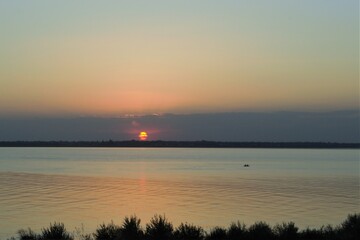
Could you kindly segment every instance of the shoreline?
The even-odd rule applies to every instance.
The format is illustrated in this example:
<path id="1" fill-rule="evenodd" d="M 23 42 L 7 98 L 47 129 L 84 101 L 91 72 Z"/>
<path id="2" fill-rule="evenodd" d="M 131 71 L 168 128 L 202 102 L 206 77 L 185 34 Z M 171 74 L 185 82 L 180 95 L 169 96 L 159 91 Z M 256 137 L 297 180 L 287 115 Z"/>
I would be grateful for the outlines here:
<path id="1" fill-rule="evenodd" d="M 326 142 L 233 142 L 211 141 L 163 141 L 159 140 L 153 141 L 140 141 L 136 140 L 118 141 L 109 140 L 107 141 L 0 141 L 0 147 L 83 147 L 106 148 L 183 148 L 263 148 L 286 149 L 360 149 L 360 143 L 348 143 Z"/>

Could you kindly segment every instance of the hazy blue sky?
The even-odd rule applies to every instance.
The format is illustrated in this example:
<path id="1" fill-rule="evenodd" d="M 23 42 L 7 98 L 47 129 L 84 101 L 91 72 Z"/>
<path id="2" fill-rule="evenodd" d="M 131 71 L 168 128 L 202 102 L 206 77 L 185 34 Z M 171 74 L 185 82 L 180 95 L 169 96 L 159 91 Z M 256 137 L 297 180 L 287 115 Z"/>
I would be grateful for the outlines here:
<path id="1" fill-rule="evenodd" d="M 358 111 L 347 111 L 345 112 L 334 112 L 320 113 L 298 112 L 252 113 L 229 113 L 203 114 L 146 116 L 122 118 L 65 118 L 0 118 L 0 141 L 13 140 L 41 140 L 45 141 L 52 140 L 129 140 L 133 139 L 138 140 L 138 136 L 141 131 L 147 131 L 149 140 L 203 140 L 226 141 L 310 141 L 337 142 L 360 142 L 360 134 L 359 129 L 360 115 Z"/>
<path id="2" fill-rule="evenodd" d="M 231 0 L 167 1 L 26 1 L 0 1 L 0 116 L 18 115 L 47 116 L 116 116 L 126 114 L 222 112 L 231 111 L 270 111 L 285 110 L 318 111 L 352 109 L 359 109 L 359 0 L 302 0 L 294 1 L 282 0 L 264 1 L 255 0 L 249 1 Z"/>

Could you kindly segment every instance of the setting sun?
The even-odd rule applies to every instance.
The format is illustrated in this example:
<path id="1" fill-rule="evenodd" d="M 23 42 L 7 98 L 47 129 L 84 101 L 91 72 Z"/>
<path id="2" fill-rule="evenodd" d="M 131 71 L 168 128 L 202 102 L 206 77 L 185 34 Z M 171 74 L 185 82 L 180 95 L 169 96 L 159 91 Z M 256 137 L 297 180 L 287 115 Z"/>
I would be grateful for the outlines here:
<path id="1" fill-rule="evenodd" d="M 143 131 L 141 132 L 140 132 L 138 136 L 141 141 L 143 141 L 147 140 L 148 136 L 147 132 Z"/>

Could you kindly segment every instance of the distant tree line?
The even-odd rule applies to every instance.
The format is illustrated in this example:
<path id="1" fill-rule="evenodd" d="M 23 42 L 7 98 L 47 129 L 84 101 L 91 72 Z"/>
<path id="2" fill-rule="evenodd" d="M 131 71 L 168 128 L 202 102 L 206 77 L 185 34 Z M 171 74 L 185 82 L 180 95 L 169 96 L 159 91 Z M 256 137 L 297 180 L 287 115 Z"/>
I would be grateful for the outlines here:
<path id="1" fill-rule="evenodd" d="M 135 140 L 125 141 L 117 141 L 110 140 L 106 141 L 0 141 L 0 147 L 136 147 L 176 148 L 314 148 L 349 149 L 351 148 L 360 149 L 360 143 L 344 143 L 322 142 L 232 142 L 210 141 L 159 141 L 139 141 Z"/>
<path id="2" fill-rule="evenodd" d="M 317 229 L 312 229 L 308 228 L 300 231 L 293 222 L 278 224 L 273 227 L 264 222 L 257 222 L 247 228 L 245 224 L 239 222 L 231 224 L 228 228 L 218 227 L 213 228 L 208 232 L 204 231 L 202 227 L 187 223 L 182 223 L 175 229 L 173 225 L 165 216 L 159 215 L 155 215 L 145 227 L 146 228 L 142 228 L 140 219 L 135 216 L 126 217 L 121 225 L 116 225 L 112 222 L 108 224 L 103 224 L 99 226 L 93 234 L 86 234 L 80 231 L 76 233 L 69 233 L 61 222 L 52 224 L 47 228 L 43 228 L 40 234 L 36 233 L 30 229 L 18 231 L 18 236 L 7 240 L 72 240 L 76 239 L 83 240 L 352 240 L 359 239 L 360 235 L 360 214 L 350 214 L 344 222 L 338 226 L 334 227 L 330 226 L 324 226 Z"/>

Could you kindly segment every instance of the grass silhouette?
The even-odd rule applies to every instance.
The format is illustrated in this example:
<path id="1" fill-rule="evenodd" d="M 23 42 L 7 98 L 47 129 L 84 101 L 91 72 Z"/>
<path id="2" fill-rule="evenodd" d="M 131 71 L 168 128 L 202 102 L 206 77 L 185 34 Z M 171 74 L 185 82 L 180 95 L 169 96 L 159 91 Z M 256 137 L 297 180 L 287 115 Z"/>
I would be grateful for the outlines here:
<path id="1" fill-rule="evenodd" d="M 189 240 L 187 239 L 196 240 L 203 240 L 205 237 L 205 232 L 201 227 L 186 223 L 181 223 L 174 233 L 174 239 L 179 240 Z"/>
<path id="2" fill-rule="evenodd" d="M 38 235 L 29 228 L 26 230 L 22 229 L 18 231 L 19 238 L 22 240 L 35 240 L 40 239 L 40 235 Z"/>
<path id="3" fill-rule="evenodd" d="M 70 233 L 67 232 L 65 227 L 63 223 L 55 223 L 52 225 L 51 223 L 49 228 L 44 228 L 42 231 L 41 239 L 48 240 L 73 240 L 73 238 Z"/>
<path id="4" fill-rule="evenodd" d="M 115 239 L 113 240 L 121 239 L 121 228 L 113 223 L 112 221 L 111 223 L 110 223 L 106 225 L 105 224 L 101 224 L 94 234 L 94 238 L 98 240 Z"/>
<path id="5" fill-rule="evenodd" d="M 209 234 L 207 236 L 206 234 L 205 240 L 227 240 L 227 234 L 226 229 L 220 227 L 216 227 L 212 229 L 211 229 Z"/>
<path id="6" fill-rule="evenodd" d="M 43 228 L 41 234 L 37 234 L 29 228 L 26 230 L 22 229 L 18 231 L 19 239 L 22 240 L 74 240 L 74 237 L 68 232 L 67 231 L 63 223 L 57 223 L 55 222 L 54 224 L 50 224 L 50 227 L 46 228 Z M 12 238 L 10 239 L 14 239 L 16 238 Z"/>
<path id="7" fill-rule="evenodd" d="M 235 223 L 233 223 L 231 224 L 227 231 L 227 238 L 230 239 L 245 239 L 247 232 L 246 225 L 244 223 L 240 223 L 239 221 Z"/>
<path id="8" fill-rule="evenodd" d="M 121 227 L 121 239 L 134 240 L 140 239 L 144 239 L 144 232 L 140 225 L 141 221 L 140 219 L 135 216 L 131 216 L 129 217 L 125 217 L 125 218 Z"/>
<path id="9" fill-rule="evenodd" d="M 146 224 L 146 228 L 145 237 L 146 240 L 170 240 L 174 239 L 173 232 L 174 229 L 172 223 L 169 222 L 165 216 L 157 215 L 155 215 L 151 220 L 150 218 L 150 223 Z"/>
<path id="10" fill-rule="evenodd" d="M 275 226 L 273 230 L 274 233 L 278 240 L 293 240 L 298 239 L 298 227 L 296 227 L 294 222 L 290 222 L 288 223 L 284 223 L 276 225 Z"/>
<path id="11" fill-rule="evenodd" d="M 76 239 L 83 240 L 354 240 L 360 238 L 360 213 L 350 214 L 339 226 L 333 227 L 329 225 L 316 229 L 307 228 L 301 231 L 293 222 L 278 224 L 273 227 L 264 222 L 257 222 L 247 228 L 245 224 L 239 222 L 231 224 L 228 228 L 216 227 L 212 229 L 207 233 L 200 227 L 192 224 L 182 223 L 175 229 L 172 224 L 164 215 L 155 215 L 146 226 L 145 230 L 140 226 L 141 220 L 135 216 L 125 217 L 121 226 L 116 225 L 112 222 L 108 224 L 101 224 L 93 234 L 82 234 L 76 237 L 66 230 L 63 223 L 58 223 L 50 224 L 50 228 L 43 228 L 40 235 L 29 229 L 31 228 L 18 230 L 18 236 L 10 238 L 9 240 L 72 240 Z"/>

